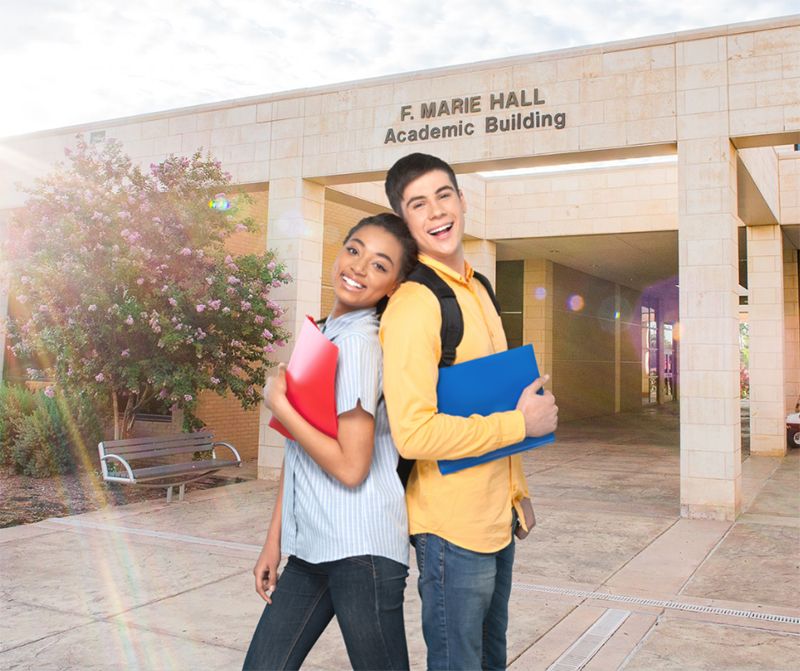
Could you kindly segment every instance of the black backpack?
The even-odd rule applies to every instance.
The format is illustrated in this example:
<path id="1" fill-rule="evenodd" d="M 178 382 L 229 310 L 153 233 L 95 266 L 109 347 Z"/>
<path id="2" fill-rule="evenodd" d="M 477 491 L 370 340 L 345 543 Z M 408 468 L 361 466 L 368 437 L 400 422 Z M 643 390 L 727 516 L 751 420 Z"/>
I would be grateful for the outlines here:
<path id="1" fill-rule="evenodd" d="M 463 337 L 464 330 L 463 315 L 453 290 L 433 269 L 420 262 L 409 275 L 406 281 L 416 282 L 429 288 L 439 300 L 442 317 L 441 334 L 442 354 L 438 365 L 439 369 L 453 365 L 456 355 L 456 349 Z M 398 461 L 397 472 L 405 489 L 415 461 L 406 459 L 401 456 Z M 486 289 L 499 315 L 500 307 L 490 282 L 484 275 L 474 271 L 473 275 Z"/>

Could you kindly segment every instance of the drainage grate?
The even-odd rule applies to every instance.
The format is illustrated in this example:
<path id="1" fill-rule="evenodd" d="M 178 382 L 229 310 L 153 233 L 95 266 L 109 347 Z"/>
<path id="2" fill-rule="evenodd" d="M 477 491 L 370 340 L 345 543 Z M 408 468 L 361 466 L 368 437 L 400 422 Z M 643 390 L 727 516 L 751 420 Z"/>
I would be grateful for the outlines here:
<path id="1" fill-rule="evenodd" d="M 516 582 L 511 584 L 513 589 L 557 594 L 591 599 L 650 606 L 661 608 L 709 614 L 730 616 L 790 624 L 800 624 L 800 617 L 780 615 L 707 606 L 618 595 L 599 592 L 591 592 L 544 586 Z"/>
<path id="2" fill-rule="evenodd" d="M 630 611 L 612 609 L 608 611 L 596 622 L 548 668 L 548 671 L 579 671 L 600 649 L 611 636 L 630 615 Z"/>

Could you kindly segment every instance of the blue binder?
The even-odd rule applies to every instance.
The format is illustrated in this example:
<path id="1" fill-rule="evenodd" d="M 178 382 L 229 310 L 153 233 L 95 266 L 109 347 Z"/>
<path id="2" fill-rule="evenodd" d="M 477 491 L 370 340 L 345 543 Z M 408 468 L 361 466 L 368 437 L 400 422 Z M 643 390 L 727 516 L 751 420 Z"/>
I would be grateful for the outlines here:
<path id="1" fill-rule="evenodd" d="M 440 369 L 437 387 L 438 411 L 443 414 L 466 417 L 476 414 L 484 416 L 515 409 L 522 391 L 540 376 L 532 344 L 521 347 Z M 520 442 L 477 457 L 438 461 L 440 472 L 444 475 L 555 442 L 554 432 L 544 436 L 534 438 L 528 437 Z"/>

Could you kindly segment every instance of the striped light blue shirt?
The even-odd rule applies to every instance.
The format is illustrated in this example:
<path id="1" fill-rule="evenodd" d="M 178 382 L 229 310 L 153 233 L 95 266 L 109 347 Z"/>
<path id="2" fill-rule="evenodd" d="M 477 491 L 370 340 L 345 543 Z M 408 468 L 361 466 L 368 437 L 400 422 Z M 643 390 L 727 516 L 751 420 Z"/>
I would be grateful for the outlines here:
<path id="1" fill-rule="evenodd" d="M 404 490 L 396 472 L 398 454 L 392 439 L 382 391 L 382 352 L 378 335 L 379 323 L 373 307 L 346 314 L 328 321 L 322 331 L 339 349 L 335 388 L 337 413 L 341 414 L 355 408 L 360 399 L 362 408 L 375 417 L 374 449 L 369 474 L 358 487 L 350 489 L 323 471 L 295 441 L 286 440 L 281 543 L 282 551 L 314 564 L 368 554 L 389 558 L 407 566 L 409 554 L 408 522 Z"/>

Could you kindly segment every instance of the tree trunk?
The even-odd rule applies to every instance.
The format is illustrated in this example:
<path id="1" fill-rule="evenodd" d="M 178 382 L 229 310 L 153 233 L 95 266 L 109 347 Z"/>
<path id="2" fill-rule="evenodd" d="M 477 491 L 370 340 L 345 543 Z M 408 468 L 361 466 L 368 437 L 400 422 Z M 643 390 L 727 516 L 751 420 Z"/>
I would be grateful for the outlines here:
<path id="1" fill-rule="evenodd" d="M 122 439 L 127 439 L 131 437 L 133 428 L 136 418 L 135 409 L 133 401 L 133 395 L 129 394 L 123 416 L 122 427 Z"/>
<path id="2" fill-rule="evenodd" d="M 114 426 L 114 440 L 120 440 L 120 428 L 119 417 L 118 398 L 116 392 L 112 391 L 113 410 Z"/>

